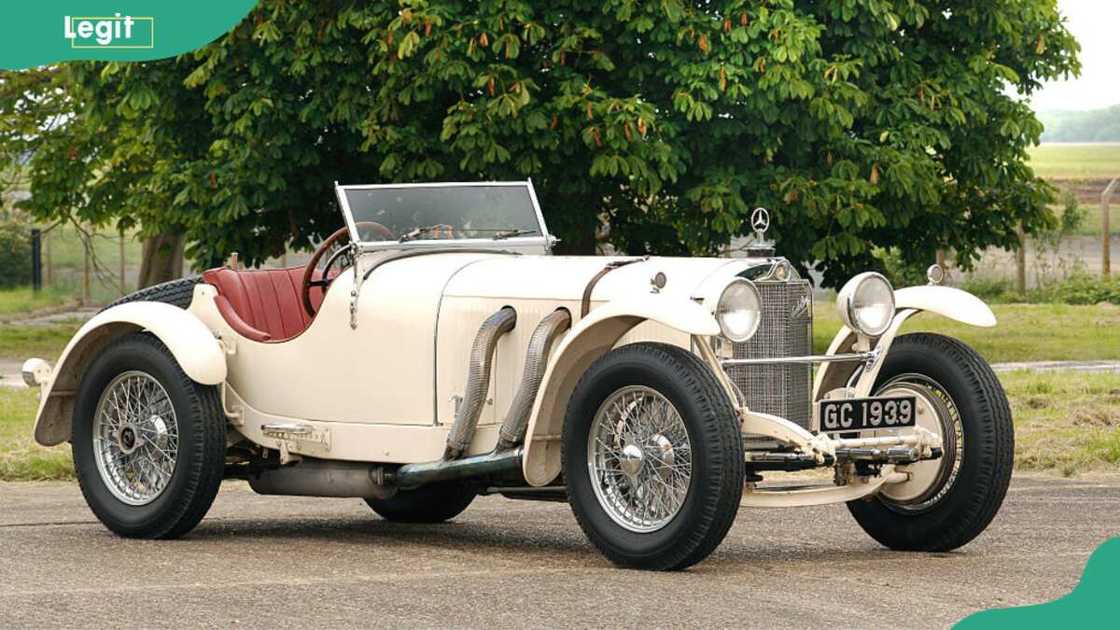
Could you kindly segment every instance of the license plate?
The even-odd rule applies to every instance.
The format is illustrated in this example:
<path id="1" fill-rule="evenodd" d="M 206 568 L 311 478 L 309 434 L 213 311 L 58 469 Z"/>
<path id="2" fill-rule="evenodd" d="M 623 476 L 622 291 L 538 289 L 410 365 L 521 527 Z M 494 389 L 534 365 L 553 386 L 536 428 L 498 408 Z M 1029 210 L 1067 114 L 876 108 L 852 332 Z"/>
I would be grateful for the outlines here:
<path id="1" fill-rule="evenodd" d="M 827 400 L 821 401 L 819 405 L 821 430 L 825 432 L 846 432 L 879 429 L 889 429 L 914 426 L 916 421 L 916 396 L 893 396 L 870 398 Z"/>

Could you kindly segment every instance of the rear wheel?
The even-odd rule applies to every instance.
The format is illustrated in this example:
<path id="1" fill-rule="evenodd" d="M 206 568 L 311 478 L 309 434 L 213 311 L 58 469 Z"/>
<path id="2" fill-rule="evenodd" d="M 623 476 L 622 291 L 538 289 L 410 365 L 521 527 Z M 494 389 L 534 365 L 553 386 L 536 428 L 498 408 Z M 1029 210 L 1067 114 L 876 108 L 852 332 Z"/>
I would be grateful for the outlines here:
<path id="1" fill-rule="evenodd" d="M 657 570 L 683 569 L 706 558 L 723 540 L 737 513 L 743 487 L 744 461 L 740 433 L 732 405 L 710 369 L 694 355 L 682 349 L 662 344 L 638 343 L 613 350 L 594 363 L 582 377 L 571 396 L 563 431 L 563 462 L 570 504 L 579 524 L 594 545 L 608 558 L 621 566 Z"/>
<path id="2" fill-rule="evenodd" d="M 81 490 L 92 511 L 108 528 L 121 536 L 147 538 L 175 538 L 191 530 L 205 516 L 217 493 L 223 477 L 225 445 L 225 422 L 216 388 L 195 383 L 187 377 L 165 346 L 156 338 L 143 332 L 120 337 L 99 353 L 81 379 L 72 418 L 72 453 Z"/>
<path id="3" fill-rule="evenodd" d="M 389 521 L 411 523 L 437 523 L 449 520 L 459 515 L 472 503 L 477 494 L 476 490 L 470 485 L 460 482 L 443 482 L 428 485 L 416 489 L 399 491 L 389 499 L 366 499 L 366 503 L 379 515 Z"/>
<path id="4" fill-rule="evenodd" d="M 876 393 L 906 393 L 930 397 L 940 419 L 945 453 L 941 459 L 910 465 L 912 480 L 884 488 L 877 496 L 850 502 L 847 506 L 861 527 L 881 544 L 895 550 L 946 551 L 961 547 L 979 535 L 991 522 L 1002 503 L 1010 481 L 1014 447 L 1012 419 L 1007 398 L 997 378 L 983 358 L 961 341 L 939 335 L 921 333 L 902 336 L 894 341 L 876 383 Z"/>

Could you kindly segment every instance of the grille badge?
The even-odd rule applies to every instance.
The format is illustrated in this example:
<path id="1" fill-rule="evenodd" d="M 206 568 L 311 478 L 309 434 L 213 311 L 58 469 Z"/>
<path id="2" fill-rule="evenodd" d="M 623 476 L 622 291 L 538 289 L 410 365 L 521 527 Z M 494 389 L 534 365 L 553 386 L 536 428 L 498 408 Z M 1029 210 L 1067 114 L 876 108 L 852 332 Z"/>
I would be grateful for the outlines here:
<path id="1" fill-rule="evenodd" d="M 811 295 L 803 295 L 794 306 L 790 313 L 791 320 L 805 320 L 809 319 L 811 310 Z"/>

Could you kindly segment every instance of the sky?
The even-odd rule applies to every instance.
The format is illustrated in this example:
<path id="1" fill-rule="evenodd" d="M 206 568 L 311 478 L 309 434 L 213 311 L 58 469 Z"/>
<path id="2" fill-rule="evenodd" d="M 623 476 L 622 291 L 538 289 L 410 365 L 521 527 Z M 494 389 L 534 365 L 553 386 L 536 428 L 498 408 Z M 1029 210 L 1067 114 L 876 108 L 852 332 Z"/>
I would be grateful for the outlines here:
<path id="1" fill-rule="evenodd" d="M 1082 48 L 1080 56 L 1082 69 L 1080 77 L 1064 81 L 1049 82 L 1032 97 L 1032 104 L 1037 111 L 1076 110 L 1096 109 L 1120 104 L 1120 12 L 1120 0 L 1058 0 L 1059 11 L 1067 19 L 1067 27 L 1079 42 Z"/>

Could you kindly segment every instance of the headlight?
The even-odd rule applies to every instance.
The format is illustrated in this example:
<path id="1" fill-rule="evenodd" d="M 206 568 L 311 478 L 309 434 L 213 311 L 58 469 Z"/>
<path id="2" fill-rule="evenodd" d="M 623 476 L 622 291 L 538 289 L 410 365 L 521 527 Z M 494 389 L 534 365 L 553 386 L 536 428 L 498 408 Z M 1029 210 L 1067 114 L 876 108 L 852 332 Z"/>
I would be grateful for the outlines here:
<path id="1" fill-rule="evenodd" d="M 845 284 L 838 295 L 837 304 L 842 319 L 846 326 L 867 336 L 877 337 L 883 334 L 889 327 L 895 312 L 895 306 L 893 290 L 889 282 L 882 275 L 872 272 L 866 272 L 855 276 Z"/>
<path id="2" fill-rule="evenodd" d="M 753 336 L 758 328 L 761 316 L 761 301 L 757 288 L 750 281 L 743 279 L 736 279 L 729 283 L 722 292 L 718 301 L 715 315 L 723 335 L 732 342 L 745 342 Z"/>

